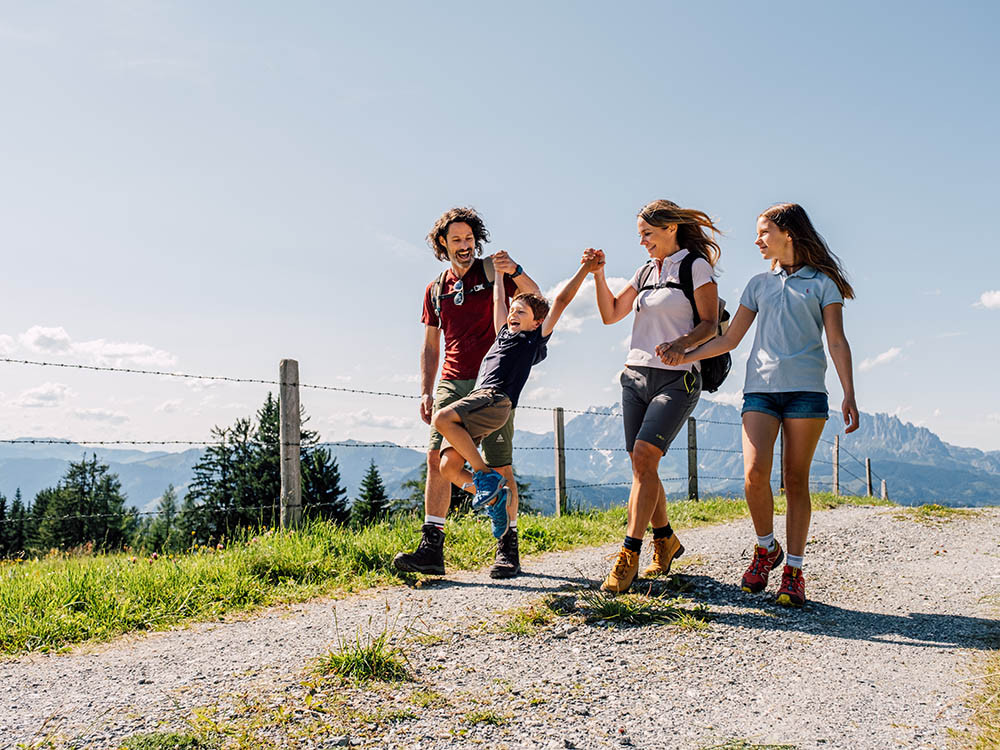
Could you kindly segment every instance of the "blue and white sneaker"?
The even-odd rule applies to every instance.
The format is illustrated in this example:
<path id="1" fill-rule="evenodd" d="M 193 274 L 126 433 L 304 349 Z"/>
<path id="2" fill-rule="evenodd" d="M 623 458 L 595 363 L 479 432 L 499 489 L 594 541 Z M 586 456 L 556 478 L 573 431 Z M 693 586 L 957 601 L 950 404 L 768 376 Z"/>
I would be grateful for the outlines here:
<path id="1" fill-rule="evenodd" d="M 491 470 L 487 472 L 482 472 L 476 471 L 473 475 L 473 480 L 476 490 L 472 505 L 472 509 L 479 509 L 494 499 L 506 483 L 506 479 L 498 472 Z"/>
<path id="2" fill-rule="evenodd" d="M 506 532 L 509 524 L 507 508 L 510 494 L 508 488 L 502 487 L 495 502 L 491 505 L 486 506 L 486 512 L 491 519 L 493 536 L 497 539 L 501 539 Z"/>

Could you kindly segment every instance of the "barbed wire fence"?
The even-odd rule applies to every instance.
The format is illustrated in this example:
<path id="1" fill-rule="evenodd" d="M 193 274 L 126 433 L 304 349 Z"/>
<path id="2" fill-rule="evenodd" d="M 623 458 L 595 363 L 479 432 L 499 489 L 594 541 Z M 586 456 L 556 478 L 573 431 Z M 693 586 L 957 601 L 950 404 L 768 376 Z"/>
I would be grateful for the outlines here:
<path id="1" fill-rule="evenodd" d="M 419 395 L 299 382 L 297 360 L 281 360 L 278 380 L 258 378 L 197 374 L 162 370 L 92 365 L 0 357 L 0 364 L 45 367 L 181 379 L 193 381 L 270 385 L 279 387 L 280 498 L 271 506 L 224 508 L 219 511 L 273 511 L 277 507 L 282 526 L 296 525 L 302 518 L 300 389 L 401 399 L 418 400 Z M 565 446 L 564 414 L 622 419 L 621 410 L 581 409 L 520 404 L 517 409 L 552 413 L 554 441 L 552 446 L 514 446 L 516 452 L 551 451 L 553 455 L 553 485 L 544 487 L 532 486 L 532 492 L 554 493 L 556 515 L 566 511 L 569 492 L 583 489 L 625 487 L 632 485 L 631 480 L 586 483 L 568 480 L 566 469 L 566 453 L 585 453 L 605 454 L 627 453 L 625 447 Z M 687 476 L 660 476 L 663 483 L 687 482 L 686 490 L 680 493 L 693 500 L 700 500 L 699 480 L 711 480 L 712 491 L 742 494 L 744 477 L 702 473 L 699 455 L 706 453 L 742 455 L 742 448 L 698 447 L 698 428 L 707 425 L 743 428 L 740 422 L 690 417 L 687 423 L 687 446 L 672 446 L 668 452 L 687 452 Z M 812 463 L 830 467 L 831 480 L 810 479 L 810 489 L 828 488 L 838 496 L 845 485 L 857 483 L 857 493 L 872 496 L 872 475 L 881 481 L 881 497 L 888 499 L 886 480 L 873 471 L 870 458 L 860 459 L 840 443 L 840 435 L 831 440 L 821 437 L 821 443 L 832 445 L 831 460 L 826 460 L 818 450 Z M 175 446 L 204 447 L 226 445 L 222 440 L 127 440 L 31 438 L 1 438 L 0 444 L 28 445 L 133 446 Z M 426 445 L 403 445 L 391 442 L 323 441 L 309 444 L 310 448 L 369 449 L 375 448 L 426 451 Z M 784 490 L 783 459 L 783 438 L 781 434 L 771 477 L 780 491 Z M 163 511 L 140 511 L 133 509 L 125 513 L 66 516 L 80 519 L 117 517 L 121 516 L 150 517 L 160 515 Z M 866 477 L 861 477 L 841 461 L 841 451 L 861 468 Z M 316 509 L 328 504 L 311 502 L 307 508 Z M 7 518 L 0 523 L 10 523 L 13 519 Z"/>

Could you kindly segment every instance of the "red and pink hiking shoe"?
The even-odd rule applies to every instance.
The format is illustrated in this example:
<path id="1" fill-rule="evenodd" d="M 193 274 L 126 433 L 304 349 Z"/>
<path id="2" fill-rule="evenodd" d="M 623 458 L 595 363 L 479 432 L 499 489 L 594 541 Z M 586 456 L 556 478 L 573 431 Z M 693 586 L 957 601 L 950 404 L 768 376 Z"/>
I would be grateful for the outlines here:
<path id="1" fill-rule="evenodd" d="M 783 569 L 782 582 L 777 594 L 776 602 L 781 605 L 799 607 L 803 606 L 805 602 L 805 589 L 804 578 L 801 569 L 785 565 Z"/>
<path id="2" fill-rule="evenodd" d="M 776 540 L 774 550 L 769 551 L 765 547 L 755 546 L 753 558 L 750 565 L 742 577 L 741 587 L 743 591 L 750 593 L 757 593 L 763 591 L 767 584 L 769 574 L 774 567 L 781 563 L 784 558 L 784 551 Z"/>

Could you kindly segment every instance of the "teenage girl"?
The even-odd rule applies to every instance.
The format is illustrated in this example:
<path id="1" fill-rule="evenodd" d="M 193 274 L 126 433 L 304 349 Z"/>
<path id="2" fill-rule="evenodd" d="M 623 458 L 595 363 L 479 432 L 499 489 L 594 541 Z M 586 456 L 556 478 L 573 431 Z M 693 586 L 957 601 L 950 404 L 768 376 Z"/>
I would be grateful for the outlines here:
<path id="1" fill-rule="evenodd" d="M 764 591 L 770 571 L 786 557 L 773 532 L 773 498 L 770 482 L 774 444 L 780 427 L 784 433 L 784 472 L 787 503 L 786 538 L 788 553 L 776 602 L 788 606 L 802 606 L 806 598 L 802 567 L 811 514 L 809 487 L 810 464 L 828 416 L 828 399 L 825 386 L 826 359 L 822 343 L 823 332 L 843 390 L 842 413 L 847 434 L 857 429 L 859 416 L 855 399 L 851 351 L 843 329 L 843 302 L 856 296 L 840 264 L 798 203 L 782 203 L 769 208 L 758 217 L 756 243 L 765 260 L 771 261 L 771 270 L 753 277 L 742 294 L 739 308 L 725 334 L 686 354 L 677 344 L 661 346 L 657 352 L 665 364 L 691 362 L 725 352 L 737 347 L 755 318 L 759 319 L 747 365 L 742 414 L 742 433 L 746 497 L 757 538 L 752 562 L 741 579 L 744 592 Z"/>
<path id="2" fill-rule="evenodd" d="M 626 592 L 638 574 L 639 555 L 647 524 L 653 526 L 653 561 L 642 575 L 668 573 L 673 560 L 684 551 L 669 523 L 664 490 L 658 474 L 659 462 L 697 404 L 702 386 L 698 364 L 664 362 L 656 355 L 658 344 L 684 351 L 709 339 L 716 331 L 719 316 L 718 295 L 713 270 L 721 251 L 711 235 L 718 231 L 706 213 L 681 207 L 670 201 L 657 199 L 638 213 L 637 226 L 640 242 L 650 257 L 621 292 L 613 295 L 607 283 L 603 263 L 594 272 L 598 307 L 604 324 L 614 324 L 635 311 L 629 352 L 621 378 L 625 442 L 631 461 L 633 475 L 628 507 L 628 521 L 624 543 L 612 568 L 601 586 L 606 592 Z M 680 270 L 687 257 L 690 264 L 694 300 L 701 321 L 695 326 L 692 305 L 680 287 Z M 584 255 L 597 254 L 603 262 L 603 252 L 589 249 Z"/>

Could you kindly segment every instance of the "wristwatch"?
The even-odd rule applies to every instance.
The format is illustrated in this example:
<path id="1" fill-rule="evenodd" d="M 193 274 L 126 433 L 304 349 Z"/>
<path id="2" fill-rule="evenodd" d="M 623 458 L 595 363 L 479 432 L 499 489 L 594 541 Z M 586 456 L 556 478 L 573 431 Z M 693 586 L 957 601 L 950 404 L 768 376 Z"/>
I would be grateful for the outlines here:
<path id="1" fill-rule="evenodd" d="M 523 269 L 521 265 L 517 264 L 515 271 L 508 276 L 512 279 L 522 274 L 523 273 Z"/>

